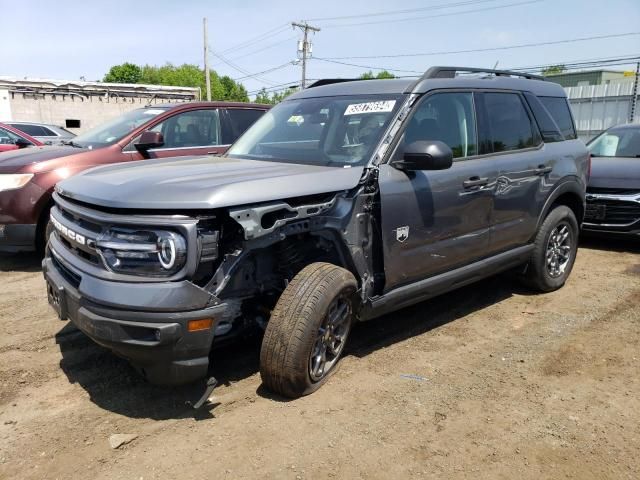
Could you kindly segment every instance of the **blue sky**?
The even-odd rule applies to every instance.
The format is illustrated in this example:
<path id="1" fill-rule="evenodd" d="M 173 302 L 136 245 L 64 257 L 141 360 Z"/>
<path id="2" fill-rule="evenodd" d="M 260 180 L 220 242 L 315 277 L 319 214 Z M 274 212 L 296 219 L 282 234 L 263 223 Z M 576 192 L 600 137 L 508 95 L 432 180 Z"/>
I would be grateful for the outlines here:
<path id="1" fill-rule="evenodd" d="M 640 31 L 640 0 L 461 0 L 351 1 L 343 0 L 301 1 L 283 0 L 195 1 L 139 0 L 100 2 L 58 0 L 54 5 L 50 2 L 0 0 L 0 12 L 12 14 L 3 19 L 0 33 L 0 75 L 66 79 L 100 80 L 111 65 L 128 61 L 141 64 L 188 63 L 202 64 L 202 16 L 209 18 L 209 43 L 214 50 L 225 51 L 269 31 L 271 35 L 243 48 L 228 51 L 225 55 L 234 65 L 249 73 L 262 72 L 296 59 L 296 41 L 300 33 L 286 26 L 288 22 L 306 19 L 323 29 L 312 37 L 314 57 L 321 58 L 386 55 L 391 57 L 371 59 L 343 59 L 339 61 L 361 65 L 421 71 L 432 65 L 462 65 L 491 67 L 497 62 L 503 68 L 566 62 L 598 58 L 640 54 L 640 35 L 488 52 L 451 53 L 414 57 L 393 57 L 403 53 L 447 52 L 507 46 Z M 264 80 L 242 79 L 249 92 L 265 86 L 299 81 L 301 71 L 298 66 L 290 65 L 261 76 Z M 355 76 L 368 69 L 312 60 L 308 67 L 308 78 Z M 246 75 L 213 57 L 211 62 L 219 73 L 238 78 Z M 398 15 L 364 16 L 387 10 L 426 9 L 418 12 Z M 357 16 L 342 20 L 320 20 L 325 17 Z M 339 24 L 378 22 L 379 23 L 343 26 Z M 398 71 L 401 76 L 411 73 Z"/>

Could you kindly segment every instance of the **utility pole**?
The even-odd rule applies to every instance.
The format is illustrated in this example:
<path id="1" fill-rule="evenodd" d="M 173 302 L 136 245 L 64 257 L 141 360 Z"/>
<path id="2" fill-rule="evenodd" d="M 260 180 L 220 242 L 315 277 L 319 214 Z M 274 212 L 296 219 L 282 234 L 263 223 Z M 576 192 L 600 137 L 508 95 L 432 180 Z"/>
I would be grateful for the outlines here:
<path id="1" fill-rule="evenodd" d="M 632 98 L 630 111 L 629 122 L 630 123 L 634 122 L 635 113 L 637 106 L 638 91 L 640 72 L 640 61 L 636 65 L 636 69 L 633 89 L 632 92 Z"/>
<path id="2" fill-rule="evenodd" d="M 306 23 L 298 23 L 292 22 L 292 27 L 296 28 L 297 27 L 301 29 L 303 33 L 303 39 L 301 43 L 298 48 L 298 52 L 301 52 L 302 59 L 302 76 L 301 87 L 303 90 L 306 86 L 306 62 L 308 57 L 312 53 L 311 44 L 308 40 L 308 31 L 316 32 L 320 32 L 320 28 L 314 27 Z"/>
<path id="3" fill-rule="evenodd" d="M 206 84 L 206 91 L 207 101 L 211 101 L 211 88 L 210 81 L 209 58 L 208 36 L 207 31 L 207 20 L 206 16 L 203 20 L 204 42 L 204 64 Z"/>

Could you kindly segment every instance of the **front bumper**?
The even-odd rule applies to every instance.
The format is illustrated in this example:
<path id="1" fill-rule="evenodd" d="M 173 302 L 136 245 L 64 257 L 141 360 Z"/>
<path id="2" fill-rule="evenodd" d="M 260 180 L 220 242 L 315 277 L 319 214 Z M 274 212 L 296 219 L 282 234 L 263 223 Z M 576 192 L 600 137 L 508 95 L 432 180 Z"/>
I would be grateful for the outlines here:
<path id="1" fill-rule="evenodd" d="M 209 363 L 209 354 L 214 336 L 215 327 L 225 313 L 226 306 L 223 302 L 215 305 L 202 304 L 201 290 L 189 282 L 169 282 L 126 284 L 99 279 L 79 271 L 50 249 L 42 264 L 47 287 L 49 302 L 62 319 L 68 319 L 95 342 L 110 349 L 115 353 L 127 359 L 152 383 L 164 385 L 174 385 L 188 383 L 206 376 Z M 210 329 L 192 332 L 187 330 L 189 320 L 214 319 Z M 172 309 L 177 304 L 181 310 Z"/>
<path id="2" fill-rule="evenodd" d="M 0 224 L 0 252 L 11 253 L 33 251 L 35 250 L 35 242 L 37 226 L 36 224 Z"/>

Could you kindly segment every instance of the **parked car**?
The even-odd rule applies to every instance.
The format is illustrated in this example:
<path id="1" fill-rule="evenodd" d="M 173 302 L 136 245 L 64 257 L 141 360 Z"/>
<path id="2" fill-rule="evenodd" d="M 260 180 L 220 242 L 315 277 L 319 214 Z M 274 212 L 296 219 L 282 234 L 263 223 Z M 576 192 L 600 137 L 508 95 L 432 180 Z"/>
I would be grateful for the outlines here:
<path id="1" fill-rule="evenodd" d="M 270 107 L 265 105 L 242 103 L 208 102 L 197 102 L 149 106 L 134 110 L 76 137 L 65 146 L 51 146 L 0 154 L 0 251 L 10 252 L 43 249 L 45 242 L 45 233 L 52 201 L 51 195 L 56 182 L 93 166 L 146 159 L 206 154 L 217 155 L 224 153 L 230 144 L 249 126 Z"/>
<path id="2" fill-rule="evenodd" d="M 114 165 L 88 171 L 58 184 L 51 213 L 53 228 L 43 266 L 49 301 L 62 319 L 69 319 L 96 342 L 129 359 L 152 382 L 166 384 L 190 382 L 206 376 L 213 339 L 230 338 L 255 325 L 265 328 L 260 357 L 260 373 L 265 386 L 287 398 L 308 394 L 320 387 L 334 370 L 355 321 L 370 319 L 506 270 L 517 269 L 529 286 L 546 293 L 564 286 L 574 263 L 586 189 L 589 155 L 584 143 L 577 139 L 563 87 L 536 77 L 508 72 L 434 66 L 419 79 L 324 82 L 289 97 L 258 120 L 221 158 L 205 157 Z M 557 126 L 561 124 L 572 125 L 564 135 Z M 459 70 L 485 76 L 455 75 Z M 556 118 L 544 105 L 552 101 Z"/>
<path id="3" fill-rule="evenodd" d="M 592 169 L 587 191 L 587 204 L 583 231 L 611 235 L 623 235 L 640 236 L 640 124 L 628 124 L 610 128 L 590 141 L 587 145 L 592 157 Z"/>
<path id="4" fill-rule="evenodd" d="M 26 134 L 8 125 L 0 123 L 0 153 L 35 146 L 41 146 L 42 143 Z"/>
<path id="5" fill-rule="evenodd" d="M 61 145 L 67 142 L 76 136 L 75 134 L 62 127 L 48 124 L 33 122 L 7 121 L 6 124 L 27 134 L 47 145 Z"/>

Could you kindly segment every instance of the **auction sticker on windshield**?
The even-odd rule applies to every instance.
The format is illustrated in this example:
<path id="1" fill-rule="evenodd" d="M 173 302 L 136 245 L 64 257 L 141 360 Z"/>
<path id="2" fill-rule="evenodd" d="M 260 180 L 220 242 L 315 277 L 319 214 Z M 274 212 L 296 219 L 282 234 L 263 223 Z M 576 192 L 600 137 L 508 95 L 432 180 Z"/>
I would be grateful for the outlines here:
<path id="1" fill-rule="evenodd" d="M 349 104 L 345 111 L 344 116 L 351 115 L 367 113 L 372 113 L 391 112 L 395 106 L 396 100 L 388 100 L 384 101 L 380 101 L 370 102 L 355 104 Z"/>

